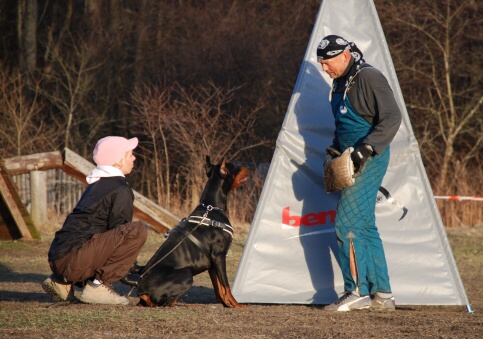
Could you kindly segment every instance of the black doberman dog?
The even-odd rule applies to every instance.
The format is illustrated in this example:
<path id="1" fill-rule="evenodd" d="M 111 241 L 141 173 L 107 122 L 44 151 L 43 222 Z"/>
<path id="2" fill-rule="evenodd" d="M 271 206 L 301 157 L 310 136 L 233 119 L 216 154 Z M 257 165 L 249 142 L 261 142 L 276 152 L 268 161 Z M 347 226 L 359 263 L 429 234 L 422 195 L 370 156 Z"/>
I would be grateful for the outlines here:
<path id="1" fill-rule="evenodd" d="M 137 287 L 137 292 L 140 299 L 140 305 L 147 306 L 173 306 L 179 297 L 183 295 L 192 285 L 194 276 L 208 270 L 217 300 L 227 307 L 239 308 L 246 307 L 238 303 L 232 295 L 226 271 L 226 256 L 232 241 L 233 229 L 229 222 L 227 210 L 227 196 L 229 192 L 246 183 L 248 179 L 249 168 L 236 166 L 223 160 L 222 164 L 215 165 L 211 164 L 210 157 L 206 156 L 206 173 L 209 178 L 202 194 L 200 203 L 188 217 L 184 219 L 169 232 L 166 240 L 144 267 L 140 266 L 134 267 L 129 272 L 135 272 L 140 275 L 140 280 L 132 279 L 132 274 L 121 281 Z"/>

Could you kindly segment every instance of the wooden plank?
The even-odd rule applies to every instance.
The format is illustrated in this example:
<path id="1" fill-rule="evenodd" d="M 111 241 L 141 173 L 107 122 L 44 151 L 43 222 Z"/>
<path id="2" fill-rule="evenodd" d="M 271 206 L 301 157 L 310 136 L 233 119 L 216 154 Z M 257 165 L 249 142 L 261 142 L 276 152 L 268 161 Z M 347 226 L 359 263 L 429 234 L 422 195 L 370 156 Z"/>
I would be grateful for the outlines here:
<path id="1" fill-rule="evenodd" d="M 136 191 L 134 191 L 135 200 L 134 201 L 134 216 L 147 224 L 155 230 L 161 233 L 165 233 L 177 224 L 180 218 L 148 199 Z M 66 147 L 63 153 L 63 163 L 62 170 L 69 175 L 86 184 L 86 177 L 95 167 L 95 165 Z"/>
<path id="2" fill-rule="evenodd" d="M 5 223 L 5 227 L 9 229 L 12 239 L 16 239 L 19 235 L 21 239 L 40 239 L 40 235 L 33 222 L 27 210 L 23 204 L 18 193 L 5 168 L 1 163 L 0 166 L 0 197 L 2 201 L 2 219 Z M 18 234 L 14 231 L 18 229 Z"/>
<path id="3" fill-rule="evenodd" d="M 53 152 L 39 153 L 35 154 L 22 156 L 18 156 L 4 159 L 0 161 L 4 166 L 7 172 L 10 176 L 28 173 L 28 172 L 33 171 L 41 171 L 52 169 L 61 168 L 63 163 L 62 154 L 58 151 Z"/>
<path id="4" fill-rule="evenodd" d="M 134 215 L 139 219 L 145 222 L 160 233 L 165 233 L 171 229 L 179 222 L 180 218 L 163 208 L 153 202 L 142 195 L 136 191 L 134 191 L 135 200 L 134 201 Z"/>

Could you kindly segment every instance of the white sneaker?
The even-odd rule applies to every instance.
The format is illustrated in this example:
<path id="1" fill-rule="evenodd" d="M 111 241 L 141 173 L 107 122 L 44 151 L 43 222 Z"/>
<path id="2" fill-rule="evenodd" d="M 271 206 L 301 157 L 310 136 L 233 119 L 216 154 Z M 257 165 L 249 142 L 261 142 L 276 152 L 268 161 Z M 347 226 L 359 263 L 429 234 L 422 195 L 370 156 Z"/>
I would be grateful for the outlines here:
<path id="1" fill-rule="evenodd" d="M 360 296 L 355 294 L 350 291 L 346 291 L 339 299 L 332 304 L 324 307 L 324 310 L 331 311 L 349 311 L 354 310 L 365 309 L 370 308 L 371 304 L 371 299 L 369 295 L 365 296 Z"/>
<path id="2" fill-rule="evenodd" d="M 85 303 L 94 304 L 126 305 L 129 304 L 129 299 L 125 297 L 118 294 L 109 286 L 102 284 L 97 285 L 89 281 L 84 288 L 80 300 Z"/>
<path id="3" fill-rule="evenodd" d="M 68 284 L 62 283 L 56 279 L 53 274 L 43 281 L 42 286 L 43 290 L 47 293 L 53 297 L 54 301 L 58 302 L 61 301 L 75 301 L 74 293 L 74 289 L 72 288 L 72 284 Z"/>
<path id="4" fill-rule="evenodd" d="M 390 311 L 394 311 L 395 309 L 395 301 L 394 297 L 387 298 L 383 298 L 381 297 L 377 294 L 375 294 L 372 299 L 371 302 L 371 308 L 378 309 L 382 309 Z"/>

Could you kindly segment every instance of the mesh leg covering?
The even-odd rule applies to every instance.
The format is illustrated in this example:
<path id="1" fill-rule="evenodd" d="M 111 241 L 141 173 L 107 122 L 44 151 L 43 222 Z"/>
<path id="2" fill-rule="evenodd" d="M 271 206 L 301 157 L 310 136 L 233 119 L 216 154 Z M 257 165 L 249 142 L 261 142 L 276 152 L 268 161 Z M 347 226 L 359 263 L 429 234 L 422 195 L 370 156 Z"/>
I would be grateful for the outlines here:
<path id="1" fill-rule="evenodd" d="M 376 291 L 387 292 L 391 291 L 383 246 L 375 222 L 375 208 L 377 192 L 387 168 L 389 157 L 389 148 L 382 153 L 368 160 L 366 167 L 362 174 L 357 177 L 354 185 L 342 190 L 337 208 L 335 223 L 335 228 L 338 241 L 340 262 L 346 291 L 356 291 L 356 283 L 352 277 L 350 270 L 350 240 L 347 236 L 352 232 L 352 240 L 354 245 L 359 276 L 359 290 L 362 295 L 374 294 Z"/>

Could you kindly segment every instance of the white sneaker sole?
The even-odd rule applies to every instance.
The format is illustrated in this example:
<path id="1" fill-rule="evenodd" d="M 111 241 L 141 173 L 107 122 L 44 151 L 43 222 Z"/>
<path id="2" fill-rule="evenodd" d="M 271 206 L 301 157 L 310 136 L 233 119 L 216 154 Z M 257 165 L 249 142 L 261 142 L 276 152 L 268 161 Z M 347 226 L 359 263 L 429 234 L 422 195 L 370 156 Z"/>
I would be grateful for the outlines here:
<path id="1" fill-rule="evenodd" d="M 353 300 L 355 301 L 345 303 L 341 305 L 336 309 L 326 309 L 327 311 L 336 312 L 346 312 L 356 310 L 369 309 L 371 306 L 370 298 L 368 302 L 368 303 L 359 307 L 352 308 L 350 307 L 362 301 L 360 300 Z"/>
<path id="2" fill-rule="evenodd" d="M 116 302 L 104 302 L 97 300 L 91 300 L 84 298 L 82 296 L 78 299 L 82 302 L 88 304 L 108 305 L 127 305 L 129 304 L 129 300 Z"/>

